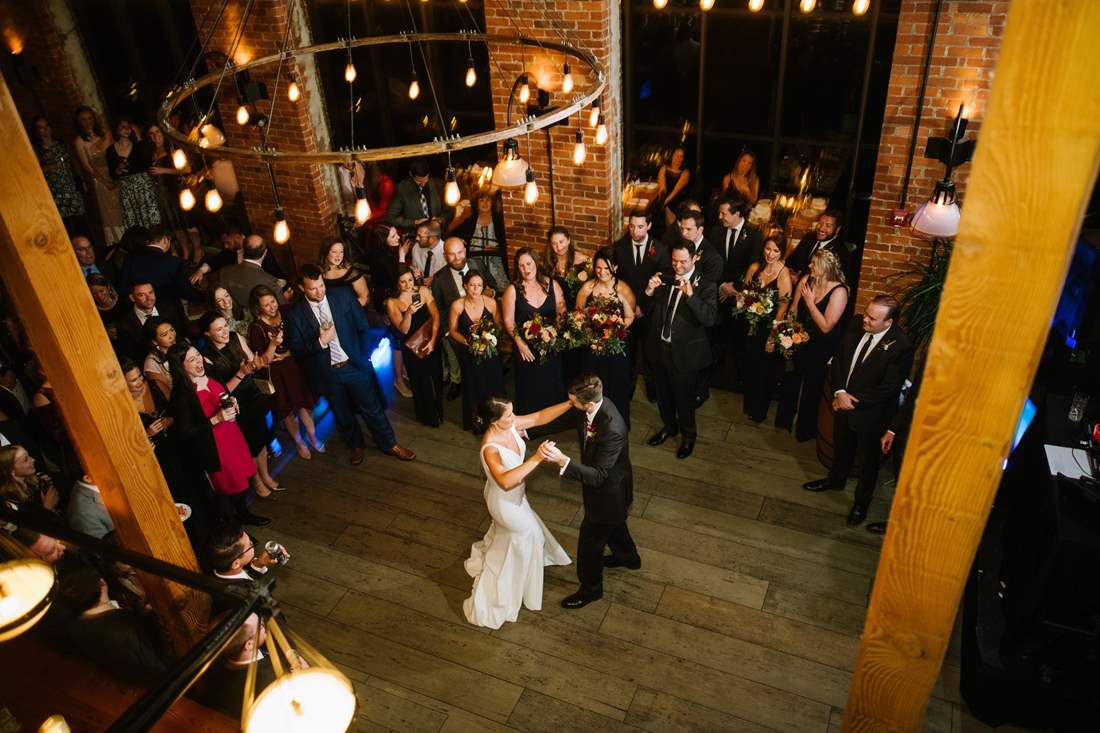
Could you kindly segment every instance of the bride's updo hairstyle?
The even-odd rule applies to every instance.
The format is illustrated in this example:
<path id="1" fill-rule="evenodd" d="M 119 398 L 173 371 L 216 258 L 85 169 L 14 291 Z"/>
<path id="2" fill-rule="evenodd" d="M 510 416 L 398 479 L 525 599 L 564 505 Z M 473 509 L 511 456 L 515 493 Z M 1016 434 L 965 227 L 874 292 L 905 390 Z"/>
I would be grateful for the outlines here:
<path id="1" fill-rule="evenodd" d="M 512 402 L 506 395 L 500 394 L 489 395 L 479 406 L 477 415 L 475 420 L 476 426 L 479 430 L 485 430 L 502 417 L 506 409 Z"/>

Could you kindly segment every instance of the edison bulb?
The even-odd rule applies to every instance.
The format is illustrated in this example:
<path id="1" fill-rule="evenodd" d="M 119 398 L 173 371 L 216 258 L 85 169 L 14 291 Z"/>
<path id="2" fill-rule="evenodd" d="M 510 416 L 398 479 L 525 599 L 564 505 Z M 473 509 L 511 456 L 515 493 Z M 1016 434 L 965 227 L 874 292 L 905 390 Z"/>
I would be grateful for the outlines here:
<path id="1" fill-rule="evenodd" d="M 800 4 L 799 6 L 802 13 L 807 14 L 811 13 L 815 9 L 816 5 L 816 0 L 800 0 Z"/>
<path id="2" fill-rule="evenodd" d="M 599 105 L 594 105 L 592 106 L 589 118 L 589 123 L 590 127 L 595 127 L 599 124 L 600 110 Z"/>
<path id="3" fill-rule="evenodd" d="M 354 82 L 357 77 L 357 72 L 355 66 L 350 60 L 345 67 L 344 76 L 346 82 L 350 83 Z"/>
<path id="4" fill-rule="evenodd" d="M 472 63 L 468 67 L 465 78 L 465 83 L 467 87 L 473 87 L 476 83 L 477 79 L 477 75 L 474 67 Z"/>
<path id="5" fill-rule="evenodd" d="M 193 209 L 196 203 L 196 200 L 194 195 L 190 188 L 184 188 L 179 195 L 179 200 L 180 208 L 185 211 L 189 211 Z"/>
<path id="6" fill-rule="evenodd" d="M 700 0 L 700 8 L 704 11 L 708 11 L 713 8 L 714 4 L 715 4 L 715 0 Z"/>
<path id="7" fill-rule="evenodd" d="M 603 145 L 607 142 L 609 135 L 606 125 L 601 117 L 597 128 L 595 141 L 599 145 Z"/>
<path id="8" fill-rule="evenodd" d="M 420 93 L 420 86 L 418 80 L 415 78 L 413 78 L 409 86 L 408 91 L 408 96 L 411 101 L 417 99 Z"/>
<path id="9" fill-rule="evenodd" d="M 299 85 L 295 82 L 291 82 L 288 87 L 287 94 L 288 98 L 291 102 L 295 102 L 299 100 L 301 94 Z"/>
<path id="10" fill-rule="evenodd" d="M 563 70 L 564 73 L 562 85 L 562 92 L 567 94 L 573 91 L 574 85 L 574 81 L 569 64 L 565 64 Z"/>
<path id="11" fill-rule="evenodd" d="M 187 158 L 185 152 L 181 149 L 178 148 L 172 152 L 172 158 L 173 166 L 178 170 L 183 170 L 187 165 Z"/>
<path id="12" fill-rule="evenodd" d="M 238 125 L 243 125 L 247 124 L 250 118 L 250 114 L 248 108 L 243 104 L 238 107 L 236 114 L 236 121 Z"/>
<path id="13" fill-rule="evenodd" d="M 586 147 L 582 139 L 579 137 L 574 147 L 573 156 L 573 161 L 576 166 L 582 166 L 586 159 Z"/>
<path id="14" fill-rule="evenodd" d="M 539 194 L 537 184 L 533 178 L 530 178 L 525 185 L 524 200 L 527 205 L 532 205 L 537 202 Z"/>
<path id="15" fill-rule="evenodd" d="M 653 0 L 653 5 L 657 10 L 661 10 L 665 8 L 668 4 L 668 0 Z"/>
<path id="16" fill-rule="evenodd" d="M 461 197 L 460 189 L 456 181 L 452 180 L 446 183 L 444 199 L 448 206 L 455 206 L 459 201 Z"/>
<path id="17" fill-rule="evenodd" d="M 222 208 L 223 202 L 222 198 L 216 188 L 211 188 L 206 192 L 204 201 L 206 209 L 212 213 L 215 213 Z"/>
<path id="18" fill-rule="evenodd" d="M 752 12 L 759 12 L 763 8 L 765 0 L 749 0 L 748 8 Z"/>
<path id="19" fill-rule="evenodd" d="M 870 0 L 854 0 L 852 7 L 852 11 L 855 16 L 863 16 L 869 8 Z"/>
<path id="20" fill-rule="evenodd" d="M 276 222 L 274 226 L 273 235 L 274 241 L 280 244 L 284 244 L 288 241 L 290 234 L 289 226 L 284 218 L 277 218 Z"/>
<path id="21" fill-rule="evenodd" d="M 530 98 L 530 87 L 527 81 L 525 79 L 519 89 L 519 101 L 524 104 L 528 102 Z"/>
<path id="22" fill-rule="evenodd" d="M 355 206 L 355 218 L 357 223 L 361 225 L 370 219 L 371 213 L 371 209 L 368 200 L 364 197 L 357 198 Z"/>

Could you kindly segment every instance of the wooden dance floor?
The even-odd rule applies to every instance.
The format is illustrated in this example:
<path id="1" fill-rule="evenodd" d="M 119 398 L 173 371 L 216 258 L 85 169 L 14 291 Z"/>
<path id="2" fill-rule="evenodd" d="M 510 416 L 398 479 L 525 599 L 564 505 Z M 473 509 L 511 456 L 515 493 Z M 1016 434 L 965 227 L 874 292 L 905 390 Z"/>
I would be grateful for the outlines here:
<path id="1" fill-rule="evenodd" d="M 844 527 L 852 491 L 810 494 L 799 484 L 823 474 L 811 443 L 799 445 L 785 432 L 751 423 L 741 414 L 741 396 L 717 390 L 700 411 L 700 440 L 689 460 L 675 459 L 676 438 L 654 449 L 644 443 L 658 423 L 655 405 L 634 401 L 631 446 L 636 484 L 630 527 L 643 558 L 641 571 L 607 570 L 604 599 L 577 612 L 560 609 L 559 600 L 576 589 L 574 567 L 549 568 L 542 612 L 522 611 L 518 621 L 494 632 L 467 625 L 460 608 L 472 585 L 461 564 L 489 524 L 475 438 L 457 428 L 459 401 L 447 402 L 448 423 L 439 429 L 424 428 L 411 419 L 412 401 L 399 399 L 390 412 L 400 441 L 419 455 L 410 465 L 370 450 L 362 467 L 348 466 L 346 450 L 333 435 L 328 454 L 288 461 L 280 479 L 289 490 L 255 508 L 276 520 L 256 537 L 284 541 L 293 556 L 276 589 L 293 626 L 324 651 L 355 682 L 361 705 L 353 731 L 451 732 L 464 731 L 792 731 L 808 733 L 838 732 L 881 540 L 862 529 Z M 582 513 L 579 484 L 560 480 L 555 469 L 540 468 L 526 489 L 530 502 L 572 557 Z M 926 730 L 944 733 L 987 730 L 958 710 L 959 659 L 952 647 L 927 715 Z M 879 497 L 869 512 L 871 522 L 885 517 L 886 503 Z M 575 437 L 556 436 L 565 451 L 577 456 Z"/>

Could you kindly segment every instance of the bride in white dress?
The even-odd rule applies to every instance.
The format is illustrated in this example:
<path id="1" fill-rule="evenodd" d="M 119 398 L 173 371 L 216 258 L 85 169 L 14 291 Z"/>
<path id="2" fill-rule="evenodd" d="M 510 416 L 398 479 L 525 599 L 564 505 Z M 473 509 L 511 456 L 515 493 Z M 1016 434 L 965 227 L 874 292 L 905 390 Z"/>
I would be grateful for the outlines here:
<path id="1" fill-rule="evenodd" d="M 489 423 L 480 451 L 482 466 L 486 476 L 484 495 L 492 523 L 483 539 L 473 544 L 470 557 L 465 561 L 465 569 L 474 578 L 472 594 L 462 603 L 466 618 L 472 624 L 497 629 L 506 621 L 513 622 L 517 620 L 521 604 L 531 610 L 542 610 L 544 565 L 570 565 L 570 558 L 531 507 L 525 495 L 525 479 L 542 461 L 537 450 L 530 458 L 526 458 L 526 445 L 519 431 L 549 423 L 570 409 L 568 402 L 546 408 L 532 415 L 514 416 L 511 402 L 505 397 L 490 397 L 482 407 L 482 418 Z"/>

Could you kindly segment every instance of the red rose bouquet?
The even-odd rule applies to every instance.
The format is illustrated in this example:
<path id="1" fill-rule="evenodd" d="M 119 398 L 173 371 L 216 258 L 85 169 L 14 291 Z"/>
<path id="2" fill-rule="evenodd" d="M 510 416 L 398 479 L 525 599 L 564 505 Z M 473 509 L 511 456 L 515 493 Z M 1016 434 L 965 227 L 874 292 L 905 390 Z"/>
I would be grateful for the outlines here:
<path id="1" fill-rule="evenodd" d="M 628 331 L 619 302 L 601 298 L 594 298 L 587 305 L 585 310 L 591 335 L 590 348 L 595 355 L 626 355 Z"/>
<path id="2" fill-rule="evenodd" d="M 554 324 L 545 322 L 540 315 L 535 314 L 532 318 L 524 323 L 521 328 L 521 335 L 524 341 L 531 350 L 539 364 L 543 364 L 552 353 L 557 349 L 558 331 Z"/>
<path id="3" fill-rule="evenodd" d="M 748 324 L 748 331 L 750 335 L 754 334 L 758 325 L 763 322 L 766 326 L 775 313 L 777 305 L 776 291 L 770 288 L 762 288 L 754 284 L 746 284 L 741 291 L 737 292 L 732 312 L 735 317 L 743 318 Z"/>

